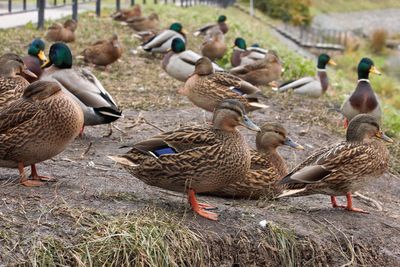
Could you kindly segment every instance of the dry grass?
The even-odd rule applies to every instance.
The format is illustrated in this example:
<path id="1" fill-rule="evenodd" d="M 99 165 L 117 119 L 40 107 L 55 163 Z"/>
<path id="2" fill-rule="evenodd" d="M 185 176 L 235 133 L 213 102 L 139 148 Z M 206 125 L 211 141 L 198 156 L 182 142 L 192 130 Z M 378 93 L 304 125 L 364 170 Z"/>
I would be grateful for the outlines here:
<path id="1" fill-rule="evenodd" d="M 388 32 L 384 29 L 375 29 L 372 33 L 370 39 L 370 44 L 371 48 L 374 53 L 381 53 L 384 49 L 386 46 L 386 44 L 388 36 Z"/>

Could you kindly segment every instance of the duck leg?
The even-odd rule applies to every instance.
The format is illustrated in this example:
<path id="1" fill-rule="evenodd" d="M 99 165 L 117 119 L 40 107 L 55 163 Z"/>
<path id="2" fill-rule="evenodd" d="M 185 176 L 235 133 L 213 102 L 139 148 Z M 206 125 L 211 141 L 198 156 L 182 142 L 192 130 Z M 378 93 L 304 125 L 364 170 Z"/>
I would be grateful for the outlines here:
<path id="1" fill-rule="evenodd" d="M 78 138 L 82 138 L 84 134 L 84 127 L 86 126 L 83 125 L 80 131 L 78 136 L 80 137 Z"/>
<path id="2" fill-rule="evenodd" d="M 330 196 L 331 200 L 331 203 L 333 208 L 343 207 L 345 206 L 339 206 L 337 203 L 336 196 Z"/>
<path id="3" fill-rule="evenodd" d="M 369 212 L 358 208 L 354 208 L 353 205 L 352 200 L 352 196 L 351 192 L 350 192 L 346 194 L 347 204 L 347 206 L 345 208 L 346 210 L 356 212 L 364 213 L 368 214 Z"/>
<path id="4" fill-rule="evenodd" d="M 205 206 L 208 206 L 209 209 L 210 205 L 205 204 L 201 203 L 198 202 L 195 196 L 195 191 L 192 189 L 188 189 L 188 200 L 193 211 L 200 215 L 201 216 L 210 220 L 214 220 L 214 221 L 218 220 L 218 216 L 216 213 L 210 212 L 205 210 Z"/>
<path id="5" fill-rule="evenodd" d="M 20 175 L 20 183 L 25 186 L 30 187 L 35 187 L 43 185 L 43 182 L 36 180 L 29 180 L 26 175 L 25 173 L 24 166 L 23 162 L 19 162 L 18 164 L 18 168 Z"/>
<path id="6" fill-rule="evenodd" d="M 345 129 L 347 129 L 349 124 L 349 122 L 347 118 L 344 118 L 343 125 Z"/>
<path id="7" fill-rule="evenodd" d="M 42 176 L 40 176 L 38 175 L 35 164 L 34 164 L 32 165 L 31 166 L 31 174 L 32 180 L 39 181 L 54 182 L 58 180 L 52 177 Z"/>

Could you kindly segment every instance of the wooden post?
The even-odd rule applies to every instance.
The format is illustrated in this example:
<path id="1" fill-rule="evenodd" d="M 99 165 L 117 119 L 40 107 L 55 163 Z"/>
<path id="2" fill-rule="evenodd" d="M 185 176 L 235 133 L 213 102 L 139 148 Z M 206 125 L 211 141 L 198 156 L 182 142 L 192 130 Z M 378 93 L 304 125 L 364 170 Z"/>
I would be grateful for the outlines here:
<path id="1" fill-rule="evenodd" d="M 44 27 L 44 20 L 45 4 L 45 0 L 37 0 L 38 6 L 38 29 L 43 29 Z"/>
<path id="2" fill-rule="evenodd" d="M 101 0 L 96 0 L 96 14 L 99 18 L 101 14 Z"/>
<path id="3" fill-rule="evenodd" d="M 116 11 L 120 11 L 120 0 L 116 0 Z"/>
<path id="4" fill-rule="evenodd" d="M 25 11 L 27 7 L 26 0 L 23 0 L 23 10 Z"/>
<path id="5" fill-rule="evenodd" d="M 130 3 L 131 6 L 134 6 L 135 4 L 135 0 L 131 0 Z"/>
<path id="6" fill-rule="evenodd" d="M 73 0 L 72 11 L 72 19 L 76 21 L 78 21 L 78 0 Z"/>
<path id="7" fill-rule="evenodd" d="M 12 9 L 12 0 L 8 0 L 8 12 L 11 13 Z"/>

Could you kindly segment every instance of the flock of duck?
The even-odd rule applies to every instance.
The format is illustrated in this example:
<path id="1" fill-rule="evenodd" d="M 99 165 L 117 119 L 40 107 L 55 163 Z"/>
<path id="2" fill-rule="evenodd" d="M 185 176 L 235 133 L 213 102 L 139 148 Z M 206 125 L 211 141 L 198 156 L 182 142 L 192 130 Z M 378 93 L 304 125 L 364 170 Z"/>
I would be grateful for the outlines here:
<path id="1" fill-rule="evenodd" d="M 129 10 L 124 10 L 113 14 L 113 18 L 120 21 L 138 31 L 136 35 L 143 40 L 142 49 L 150 53 L 163 53 L 162 68 L 171 76 L 185 83 L 178 91 L 197 106 L 213 114 L 212 125 L 185 127 L 164 133 L 135 144 L 125 155 L 109 156 L 135 177 L 152 186 L 187 193 L 189 202 L 194 212 L 208 219 L 217 220 L 217 214 L 211 211 L 216 207 L 196 201 L 195 192 L 225 197 L 248 198 L 299 196 L 314 194 L 325 194 L 331 196 L 332 207 L 343 207 L 349 211 L 366 212 L 353 207 L 351 193 L 362 187 L 366 180 L 379 177 L 388 168 L 389 152 L 381 140 L 392 142 L 380 129 L 381 111 L 378 100 L 369 82 L 369 73 L 379 73 L 370 59 L 363 57 L 358 66 L 358 81 L 356 89 L 343 105 L 342 112 L 346 120 L 347 133 L 345 141 L 319 149 L 289 172 L 283 159 L 277 151 L 278 146 L 286 145 L 299 150 L 302 146 L 292 141 L 284 127 L 278 123 L 269 122 L 259 127 L 252 122 L 246 114 L 251 111 L 269 107 L 261 102 L 266 98 L 256 85 L 273 85 L 274 90 L 283 92 L 291 89 L 296 93 L 316 97 L 323 95 L 329 86 L 325 65 L 334 63 L 328 55 L 322 54 L 318 57 L 316 77 L 306 77 L 278 85 L 282 69 L 282 62 L 275 51 L 263 49 L 256 44 L 248 48 L 244 39 L 236 37 L 229 72 L 218 66 L 214 61 L 223 57 L 227 50 L 223 35 L 229 31 L 225 16 L 219 16 L 217 22 L 200 28 L 193 34 L 204 38 L 201 48 L 201 55 L 186 49 L 187 36 L 181 24 L 177 22 L 164 30 L 159 30 L 159 16 L 154 13 L 147 17 L 142 16 L 140 6 L 136 6 Z M 72 52 L 66 43 L 75 40 L 76 21 L 69 20 L 64 24 L 55 24 L 48 29 L 46 39 L 53 42 L 46 58 L 44 41 L 36 39 L 29 45 L 28 55 L 22 58 L 14 53 L 8 53 L 0 56 L 0 167 L 19 169 L 21 184 L 27 186 L 39 186 L 53 178 L 38 175 L 35 164 L 51 158 L 60 153 L 89 125 L 108 124 L 122 117 L 122 113 L 110 94 L 104 89 L 100 81 L 87 69 L 73 66 Z M 117 36 L 113 35 L 111 39 L 98 41 L 80 53 L 85 62 L 104 67 L 118 60 L 123 51 Z M 237 127 L 242 126 L 256 132 L 256 149 L 249 148 Z M 338 206 L 336 196 L 347 196 L 347 206 Z M 25 173 L 24 166 L 31 166 L 31 176 Z"/>

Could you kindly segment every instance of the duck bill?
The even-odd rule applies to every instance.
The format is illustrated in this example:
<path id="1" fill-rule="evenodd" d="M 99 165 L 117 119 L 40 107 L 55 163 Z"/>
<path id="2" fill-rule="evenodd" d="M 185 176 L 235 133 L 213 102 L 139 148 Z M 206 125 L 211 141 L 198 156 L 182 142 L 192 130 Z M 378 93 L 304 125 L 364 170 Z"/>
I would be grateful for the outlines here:
<path id="1" fill-rule="evenodd" d="M 43 50 L 40 50 L 38 54 L 38 58 L 43 62 L 46 62 L 47 60 L 47 56 L 46 58 L 45 54 Z"/>
<path id="2" fill-rule="evenodd" d="M 337 63 L 331 59 L 328 61 L 328 64 L 335 66 L 337 66 Z"/>
<path id="3" fill-rule="evenodd" d="M 51 61 L 47 59 L 48 60 L 44 61 L 46 62 L 41 65 L 42 70 L 44 68 L 50 67 L 48 66 L 52 65 L 52 62 Z"/>
<path id="4" fill-rule="evenodd" d="M 182 29 L 181 32 L 186 35 L 188 35 L 188 32 L 184 29 Z"/>
<path id="5" fill-rule="evenodd" d="M 244 115 L 240 124 L 245 127 L 249 129 L 249 130 L 256 131 L 261 131 L 261 129 L 249 119 L 247 115 Z"/>
<path id="6" fill-rule="evenodd" d="M 284 142 L 284 145 L 286 145 L 292 148 L 300 150 L 304 150 L 304 147 L 299 144 L 295 143 L 291 138 L 287 137 Z"/>
<path id="7" fill-rule="evenodd" d="M 372 73 L 379 75 L 381 75 L 381 72 L 374 66 L 371 67 L 369 72 Z"/>
<path id="8" fill-rule="evenodd" d="M 376 134 L 376 138 L 377 137 L 389 143 L 393 143 L 394 142 L 393 139 L 392 139 L 386 135 L 381 131 L 380 131 Z"/>
<path id="9" fill-rule="evenodd" d="M 22 70 L 23 74 L 24 74 L 30 77 L 34 78 L 38 78 L 36 74 L 29 70 L 29 69 L 26 68 Z"/>

